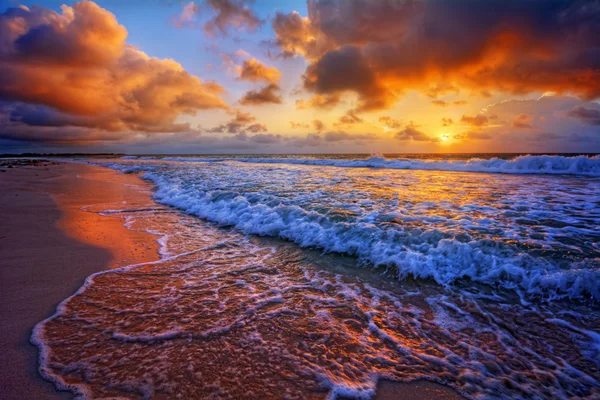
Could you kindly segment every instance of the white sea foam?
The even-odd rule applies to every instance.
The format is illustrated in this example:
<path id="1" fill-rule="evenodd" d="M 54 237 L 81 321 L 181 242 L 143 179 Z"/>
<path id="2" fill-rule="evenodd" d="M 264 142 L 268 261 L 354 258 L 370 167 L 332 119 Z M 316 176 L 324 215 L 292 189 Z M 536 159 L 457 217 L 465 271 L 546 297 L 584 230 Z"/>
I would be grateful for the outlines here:
<path id="1" fill-rule="evenodd" d="M 163 260 L 101 272 L 89 277 L 82 288 L 59 306 L 55 315 L 36 326 L 31 341 L 40 348 L 41 373 L 61 387 L 89 399 L 123 396 L 190 398 L 210 397 L 233 398 L 278 398 L 329 394 L 328 398 L 371 398 L 379 379 L 406 381 L 426 379 L 453 386 L 471 398 L 598 398 L 598 359 L 597 308 L 569 303 L 565 313 L 558 313 L 564 302 L 522 307 L 510 292 L 502 291 L 484 301 L 470 294 L 483 286 L 474 284 L 447 292 L 432 282 L 409 282 L 391 286 L 379 274 L 361 270 L 333 271 L 341 257 L 323 256 L 283 243 L 240 234 L 163 207 L 131 207 L 106 204 L 95 212 L 124 214 L 131 229 L 144 229 L 163 238 Z M 273 168 L 239 165 L 192 166 L 153 162 L 146 177 L 157 184 L 157 199 L 207 219 L 234 226 L 243 231 L 284 237 L 309 246 L 328 246 L 326 250 L 352 252 L 367 261 L 368 257 L 414 260 L 414 270 L 424 269 L 423 276 L 438 268 L 440 283 L 459 280 L 461 265 L 483 281 L 523 290 L 521 281 L 543 271 L 563 274 L 548 257 L 527 257 L 524 265 L 517 266 L 520 255 L 514 248 L 478 236 L 474 231 L 453 236 L 437 228 L 453 219 L 447 215 L 424 225 L 415 216 L 444 211 L 446 206 L 469 223 L 505 227 L 501 219 L 479 214 L 497 212 L 499 205 L 473 200 L 467 211 L 444 201 L 392 202 L 393 210 L 406 212 L 406 224 L 419 223 L 419 230 L 401 230 L 375 211 L 389 205 L 384 198 L 358 199 L 369 212 L 348 203 L 352 197 L 363 196 L 367 189 L 341 174 L 316 179 L 324 188 L 316 201 L 303 173 L 275 168 L 281 179 L 269 173 Z M 544 294 L 574 291 L 567 278 L 565 288 L 541 289 Z M 523 198 L 512 203 L 524 203 L 537 213 L 546 208 Z M 571 200 L 594 218 L 578 195 Z M 333 192 L 325 190 L 337 178 L 340 186 Z M 575 179 L 540 177 L 539 181 L 562 181 Z M 569 272 L 579 278 L 586 265 Z M 590 238 L 593 228 L 576 233 Z M 286 182 L 295 189 L 285 198 Z M 582 221 L 564 214 L 576 226 Z M 506 276 L 496 273 L 503 268 L 511 272 Z M 545 218 L 553 217 L 548 203 Z M 293 186 L 294 175 L 303 185 Z M 512 181 L 521 177 L 501 177 Z"/>
<path id="2" fill-rule="evenodd" d="M 392 267 L 398 280 L 409 277 L 431 279 L 444 286 L 466 279 L 516 290 L 524 296 L 533 295 L 548 299 L 589 297 L 600 300 L 600 261 L 597 242 L 600 214 L 597 207 L 598 180 L 579 176 L 598 174 L 600 161 L 599 157 L 525 156 L 509 160 L 498 159 L 458 161 L 387 160 L 379 155 L 367 160 L 297 158 L 195 158 L 167 157 L 162 160 L 114 163 L 109 166 L 124 172 L 146 172 L 144 177 L 153 181 L 157 187 L 155 198 L 160 202 L 222 225 L 235 227 L 245 233 L 284 238 L 305 247 L 312 247 L 357 256 L 364 264 Z M 427 172 L 397 173 L 386 169 L 403 167 L 413 168 L 465 170 L 495 172 L 572 174 L 562 177 L 452 175 L 453 184 L 430 180 L 434 176 Z M 355 172 L 285 166 L 292 164 L 331 165 L 341 167 L 383 167 L 376 176 L 367 171 Z M 429 194 L 449 193 L 440 201 Z M 488 193 L 484 188 L 495 179 Z"/>
<path id="3" fill-rule="evenodd" d="M 154 197 L 161 203 L 176 207 L 196 216 L 227 226 L 233 226 L 245 233 L 279 237 L 296 243 L 304 247 L 316 247 L 328 251 L 353 255 L 370 265 L 395 267 L 398 280 L 410 277 L 434 280 L 441 285 L 448 286 L 461 279 L 469 278 L 474 281 L 519 290 L 548 299 L 591 297 L 600 301 L 600 267 L 597 259 L 586 259 L 573 263 L 567 269 L 548 258 L 534 257 L 511 246 L 484 237 L 480 239 L 449 237 L 444 232 L 434 229 L 413 232 L 400 228 L 392 229 L 386 224 L 370 222 L 368 218 L 336 220 L 324 213 L 306 209 L 296 204 L 286 204 L 275 201 L 256 201 L 253 196 L 234 191 L 212 190 L 202 191 L 195 185 L 184 185 L 164 174 L 150 172 L 143 175 L 158 186 Z M 484 220 L 478 224 L 489 225 Z"/>
<path id="4" fill-rule="evenodd" d="M 231 161 L 251 163 L 327 166 L 350 168 L 377 168 L 417 170 L 429 170 L 515 174 L 558 174 L 600 176 L 600 156 L 577 156 L 569 157 L 554 155 L 529 155 L 519 156 L 509 160 L 495 157 L 490 159 L 473 158 L 468 160 L 458 160 L 450 161 L 405 159 L 401 158 L 387 159 L 381 156 L 374 156 L 367 159 L 330 159 L 304 158 L 218 158 L 186 157 L 164 157 L 162 160 L 184 162 L 216 162 Z"/>

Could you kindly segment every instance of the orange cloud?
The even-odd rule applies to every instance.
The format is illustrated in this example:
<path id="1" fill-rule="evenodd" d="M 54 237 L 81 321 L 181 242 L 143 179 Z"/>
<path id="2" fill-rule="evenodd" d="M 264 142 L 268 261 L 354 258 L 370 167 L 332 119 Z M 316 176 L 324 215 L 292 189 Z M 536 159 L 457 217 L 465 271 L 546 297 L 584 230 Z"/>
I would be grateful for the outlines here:
<path id="1" fill-rule="evenodd" d="M 513 118 L 512 127 L 518 129 L 531 129 L 533 128 L 532 123 L 533 119 L 532 116 L 522 113 Z"/>
<path id="2" fill-rule="evenodd" d="M 326 126 L 325 125 L 322 121 L 318 120 L 313 120 L 313 126 L 317 132 L 321 132 L 321 131 L 325 130 Z"/>
<path id="3" fill-rule="evenodd" d="M 257 105 L 269 103 L 278 104 L 282 104 L 283 102 L 282 96 L 276 94 L 280 89 L 278 85 L 274 84 L 271 84 L 266 86 L 259 90 L 252 90 L 247 92 L 240 100 L 240 104 L 245 105 Z"/>
<path id="4" fill-rule="evenodd" d="M 307 129 L 311 126 L 310 125 L 306 123 L 290 121 L 291 128 L 294 129 Z"/>
<path id="5" fill-rule="evenodd" d="M 314 108 L 321 109 L 331 109 L 337 105 L 341 100 L 339 95 L 336 94 L 332 95 L 324 96 L 320 95 L 316 95 L 307 101 L 302 99 L 296 101 L 296 108 L 301 110 L 302 109 Z"/>
<path id="6" fill-rule="evenodd" d="M 399 129 L 401 126 L 401 122 L 389 116 L 379 117 L 379 122 L 389 129 Z"/>
<path id="7" fill-rule="evenodd" d="M 445 126 L 449 126 L 453 124 L 453 122 L 452 118 L 442 118 L 442 126 L 447 127 Z"/>
<path id="8" fill-rule="evenodd" d="M 244 61 L 242 66 L 239 69 L 239 79 L 246 80 L 254 82 L 263 81 L 270 83 L 275 83 L 279 81 L 281 77 L 281 73 L 277 68 L 271 67 L 267 67 L 254 58 Z"/>
<path id="9" fill-rule="evenodd" d="M 478 114 L 475 116 L 471 116 L 463 115 L 460 121 L 464 123 L 464 124 L 476 127 L 482 127 L 488 124 L 488 117 L 482 114 Z"/>
<path id="10" fill-rule="evenodd" d="M 453 135 L 454 139 L 461 140 L 488 140 L 492 139 L 492 135 L 488 133 L 481 132 L 475 131 L 469 131 L 469 132 Z"/>
<path id="11" fill-rule="evenodd" d="M 227 123 L 206 130 L 207 132 L 212 133 L 231 133 L 231 134 L 249 131 L 254 133 L 267 131 L 266 125 L 257 123 L 251 124 L 257 120 L 252 114 L 247 112 L 243 112 L 240 110 L 236 110 L 234 117 Z"/>
<path id="12" fill-rule="evenodd" d="M 404 129 L 400 131 L 395 134 L 395 138 L 398 140 L 405 141 L 410 140 L 423 142 L 427 142 L 427 141 L 436 143 L 441 140 L 438 138 L 433 138 L 429 136 L 416 128 L 419 128 L 411 121 Z"/>
<path id="13" fill-rule="evenodd" d="M 34 115 L 20 115 L 20 121 L 35 120 L 35 126 L 73 126 L 115 131 L 175 132 L 192 129 L 188 124 L 175 122 L 181 114 L 195 115 L 198 110 L 221 108 L 226 110 L 227 106 L 220 96 L 224 88 L 212 82 L 204 82 L 188 73 L 178 62 L 150 57 L 141 51 L 125 44 L 127 30 L 117 22 L 114 15 L 92 2 L 84 1 L 70 7 L 62 6 L 62 14 L 40 7 L 8 9 L 0 18 L 0 31 L 4 42 L 0 49 L 0 95 L 4 100 L 35 104 L 37 109 L 31 107 L 20 110 Z M 19 114 L 12 121 L 19 120 Z"/>
<path id="14" fill-rule="evenodd" d="M 347 113 L 339 118 L 337 123 L 333 125 L 340 127 L 338 126 L 344 126 L 353 125 L 359 123 L 360 123 L 364 120 L 358 116 L 355 111 L 351 110 L 350 109 Z"/>
<path id="15" fill-rule="evenodd" d="M 303 17 L 295 12 L 287 14 L 277 13 L 272 24 L 278 44 L 284 56 L 302 55 L 310 61 L 303 78 L 304 88 L 324 97 L 352 92 L 358 95 L 358 110 L 374 110 L 390 107 L 405 90 L 419 90 L 433 97 L 463 88 L 489 95 L 490 90 L 519 94 L 535 91 L 571 92 L 589 99 L 600 96 L 600 59 L 595 56 L 600 50 L 596 20 L 600 19 L 600 5 L 596 2 L 560 2 L 508 0 L 501 2 L 450 0 L 428 0 L 411 2 L 329 0 L 308 2 L 308 17 Z"/>

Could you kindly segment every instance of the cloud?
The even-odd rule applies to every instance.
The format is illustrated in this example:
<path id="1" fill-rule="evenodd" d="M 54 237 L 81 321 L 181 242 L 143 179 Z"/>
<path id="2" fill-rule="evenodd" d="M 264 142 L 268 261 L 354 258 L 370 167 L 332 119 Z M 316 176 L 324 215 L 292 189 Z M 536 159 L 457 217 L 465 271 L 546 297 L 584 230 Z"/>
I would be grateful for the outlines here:
<path id="1" fill-rule="evenodd" d="M 212 128 L 207 129 L 206 132 L 211 133 L 224 133 L 228 131 L 228 129 L 227 125 L 223 124 Z M 235 133 L 237 132 L 237 128 L 232 128 L 232 131 L 228 132 L 229 133 Z"/>
<path id="2" fill-rule="evenodd" d="M 243 132 L 247 130 L 253 132 L 253 133 L 266 131 L 267 129 L 266 125 L 255 123 L 257 124 L 249 125 L 256 121 L 256 118 L 251 114 L 247 112 L 243 112 L 240 110 L 236 110 L 235 115 L 230 121 L 225 124 L 220 125 L 206 130 L 206 132 L 213 133 L 228 133 L 233 134 Z"/>
<path id="3" fill-rule="evenodd" d="M 533 127 L 532 125 L 533 117 L 527 114 L 523 113 L 521 113 L 514 118 L 512 123 L 512 127 L 518 129 L 532 129 Z"/>
<path id="4" fill-rule="evenodd" d="M 527 137 L 526 140 L 534 142 L 542 142 L 559 140 L 564 138 L 564 136 L 551 132 L 541 132 L 541 133 Z"/>
<path id="5" fill-rule="evenodd" d="M 450 118 L 442 118 L 442 126 L 449 126 L 453 124 L 453 120 Z"/>
<path id="6" fill-rule="evenodd" d="M 464 105 L 468 104 L 466 101 L 462 100 L 460 100 L 449 102 L 442 100 L 433 100 L 432 99 L 431 104 L 439 106 L 444 107 L 451 105 L 461 106 Z"/>
<path id="7" fill-rule="evenodd" d="M 239 70 L 239 79 L 246 80 L 254 82 L 263 81 L 270 83 L 275 83 L 279 81 L 281 77 L 281 73 L 277 68 L 271 67 L 267 67 L 254 58 L 247 60 L 245 60 Z"/>
<path id="8" fill-rule="evenodd" d="M 363 119 L 358 116 L 354 110 L 349 110 L 344 115 L 339 118 L 337 123 L 333 125 L 338 127 L 343 126 L 347 126 L 357 124 L 363 122 Z"/>
<path id="9" fill-rule="evenodd" d="M 390 107 L 396 101 L 396 94 L 379 80 L 375 71 L 356 46 L 345 46 L 339 49 L 327 52 L 317 61 L 309 66 L 303 76 L 303 83 L 306 90 L 331 97 L 347 91 L 355 92 L 360 96 L 357 111 L 365 111 L 381 109 Z"/>
<path id="10" fill-rule="evenodd" d="M 355 140 L 369 140 L 367 141 L 377 140 L 377 136 L 369 133 L 365 134 L 351 134 L 344 131 L 328 131 L 323 136 L 325 141 L 329 142 L 333 142 Z"/>
<path id="11" fill-rule="evenodd" d="M 290 126 L 291 124 L 292 129 L 307 129 L 311 126 L 307 123 L 306 123 L 290 121 Z"/>
<path id="12" fill-rule="evenodd" d="M 254 133 L 264 132 L 268 131 L 268 130 L 265 124 L 256 123 L 254 124 L 250 125 L 246 128 L 246 132 L 247 131 Z"/>
<path id="13" fill-rule="evenodd" d="M 316 95 L 307 101 L 302 99 L 296 101 L 296 108 L 300 110 L 305 109 L 311 108 L 322 109 L 331 109 L 335 107 L 341 100 L 338 94 L 324 96 L 320 95 Z"/>
<path id="14" fill-rule="evenodd" d="M 300 54 L 309 59 L 316 59 L 334 45 L 333 41 L 328 39 L 325 35 L 321 33 L 318 26 L 308 17 L 302 17 L 298 12 L 294 11 L 288 14 L 277 12 L 272 22 L 272 27 L 276 34 L 276 43 L 282 50 L 284 56 L 291 57 Z M 309 6 L 309 14 L 311 9 Z"/>
<path id="15" fill-rule="evenodd" d="M 591 115 L 584 112 L 582 114 L 580 108 L 588 110 L 600 110 L 600 104 L 593 102 L 587 102 L 575 97 L 565 96 L 545 95 L 535 99 L 515 99 L 503 101 L 489 105 L 482 110 L 482 114 L 488 117 L 489 122 L 495 116 L 494 123 L 485 127 L 485 132 L 493 137 L 498 142 L 510 143 L 519 146 L 525 141 L 542 145 L 546 142 L 552 141 L 552 147 L 545 147 L 553 152 L 568 149 L 572 151 L 597 151 L 598 147 L 578 147 L 572 144 L 577 143 L 595 142 L 600 143 L 600 130 L 597 125 L 582 123 L 578 116 Z"/>
<path id="16" fill-rule="evenodd" d="M 326 126 L 325 125 L 322 121 L 318 120 L 314 120 L 312 121 L 314 129 L 318 131 L 316 132 L 320 132 L 324 130 L 325 130 Z"/>
<path id="17" fill-rule="evenodd" d="M 389 116 L 383 116 L 385 117 L 380 117 L 378 121 L 382 124 L 383 124 L 385 128 L 392 129 L 399 129 L 401 126 L 401 121 L 395 119 Z"/>
<path id="18" fill-rule="evenodd" d="M 464 124 L 469 125 L 475 127 L 482 127 L 488 125 L 489 120 L 487 116 L 482 114 L 478 114 L 474 116 L 463 115 L 460 121 Z"/>
<path id="19" fill-rule="evenodd" d="M 264 134 L 260 133 L 255 135 L 247 135 L 247 131 L 243 131 L 236 134 L 233 138 L 237 140 L 248 141 L 263 144 L 271 144 L 280 142 L 282 139 L 282 135 L 268 134 Z"/>
<path id="20" fill-rule="evenodd" d="M 310 133 L 303 137 L 299 138 L 295 137 L 285 137 L 284 140 L 286 140 L 289 145 L 296 147 L 306 147 L 304 146 L 313 147 L 321 146 L 324 144 L 319 134 Z"/>
<path id="21" fill-rule="evenodd" d="M 429 85 L 429 86 L 425 91 L 425 95 L 432 98 L 437 98 L 437 97 L 446 95 L 450 93 L 456 94 L 460 94 L 460 89 L 452 83 L 447 83 L 444 82 L 440 83 L 434 83 Z"/>
<path id="22" fill-rule="evenodd" d="M 276 94 L 280 89 L 278 85 L 274 84 L 270 84 L 258 90 L 253 90 L 249 91 L 239 100 L 240 104 L 245 105 L 257 105 L 270 103 L 277 104 L 282 104 L 283 100 L 282 96 Z"/>
<path id="23" fill-rule="evenodd" d="M 304 56 L 310 63 L 303 77 L 304 89 L 323 96 L 352 92 L 358 96 L 358 110 L 365 111 L 390 107 L 406 90 L 419 90 L 433 97 L 463 89 L 487 95 L 491 90 L 519 95 L 530 92 L 574 93 L 588 99 L 600 97 L 600 41 L 600 28 L 595 21 L 600 20 L 600 3 L 583 1 L 507 0 L 502 2 L 450 0 L 397 1 L 341 0 L 311 0 L 307 2 L 308 16 L 303 17 L 296 12 L 287 14 L 277 13 L 271 23 L 276 35 L 275 41 L 284 56 Z"/>
<path id="24" fill-rule="evenodd" d="M 329 142 L 346 140 L 352 137 L 351 136 L 350 134 L 344 131 L 329 131 L 324 134 L 324 139 Z"/>
<path id="25" fill-rule="evenodd" d="M 192 1 L 183 6 L 182 13 L 174 16 L 171 19 L 172 24 L 176 27 L 179 28 L 187 27 L 191 28 L 195 28 L 198 24 L 193 20 L 200 10 L 198 6 Z"/>
<path id="26" fill-rule="evenodd" d="M 472 131 L 468 132 L 454 135 L 454 139 L 461 140 L 489 140 L 493 138 L 491 134 L 478 131 Z"/>
<path id="27" fill-rule="evenodd" d="M 62 7 L 62 15 L 43 7 L 11 8 L 0 15 L 0 31 L 3 41 L 0 50 L 0 98 L 13 102 L 10 124 L 20 123 L 35 126 L 71 126 L 118 132 L 125 136 L 131 131 L 154 132 L 179 132 L 191 129 L 188 124 L 175 122 L 180 115 L 194 115 L 200 110 L 228 108 L 220 95 L 224 88 L 212 82 L 204 82 L 188 73 L 176 61 L 156 59 L 124 43 L 128 32 L 117 21 L 114 15 L 91 2 L 86 1 Z M 31 134 L 31 129 L 22 129 L 23 134 Z M 86 131 L 79 129 L 79 133 L 84 136 Z M 36 105 L 28 108 L 22 104 Z"/>
<path id="28" fill-rule="evenodd" d="M 503 120 L 507 120 L 521 113 L 536 116 L 543 116 L 548 117 L 553 116 L 565 116 L 572 109 L 578 106 L 581 106 L 593 108 L 596 103 L 584 101 L 572 96 L 558 96 L 548 95 L 533 99 L 510 99 L 491 104 L 485 107 L 481 112 L 490 119 L 493 114 L 499 119 Z"/>
<path id="29" fill-rule="evenodd" d="M 578 106 L 574 108 L 567 112 L 568 117 L 576 118 L 588 125 L 600 125 L 600 105 L 598 105 L 597 108 L 586 108 L 582 106 Z"/>
<path id="30" fill-rule="evenodd" d="M 441 140 L 438 138 L 433 138 L 418 130 L 416 125 L 411 121 L 404 129 L 400 131 L 395 134 L 395 139 L 403 141 L 411 140 L 424 142 L 427 141 L 434 142 L 438 142 Z"/>
<path id="31" fill-rule="evenodd" d="M 215 14 L 204 26 L 204 31 L 210 36 L 214 37 L 218 35 L 227 36 L 230 27 L 240 30 L 245 29 L 250 32 L 254 32 L 259 27 L 266 22 L 261 20 L 254 12 L 244 4 L 245 0 L 206 0 L 204 3 L 213 9 Z"/>

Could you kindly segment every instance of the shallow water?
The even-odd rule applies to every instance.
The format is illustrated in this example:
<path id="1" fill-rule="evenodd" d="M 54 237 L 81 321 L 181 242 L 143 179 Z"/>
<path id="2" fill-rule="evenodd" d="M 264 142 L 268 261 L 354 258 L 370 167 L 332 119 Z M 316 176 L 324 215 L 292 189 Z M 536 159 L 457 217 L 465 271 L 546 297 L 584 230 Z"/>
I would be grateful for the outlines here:
<path id="1" fill-rule="evenodd" d="M 370 397 L 379 378 L 407 381 L 424 378 L 449 385 L 471 398 L 597 398 L 600 394 L 599 274 L 600 178 L 578 175 L 553 176 L 361 168 L 236 161 L 202 162 L 133 159 L 96 161 L 127 172 L 141 172 L 156 185 L 155 199 L 164 205 L 103 204 L 89 207 L 89 211 L 125 215 L 129 228 L 150 231 L 161 237 L 163 261 L 97 274 L 49 320 L 37 326 L 33 339 L 43 350 L 42 368 L 47 377 L 90 398 L 117 396 L 136 397 L 315 398 L 343 396 Z"/>

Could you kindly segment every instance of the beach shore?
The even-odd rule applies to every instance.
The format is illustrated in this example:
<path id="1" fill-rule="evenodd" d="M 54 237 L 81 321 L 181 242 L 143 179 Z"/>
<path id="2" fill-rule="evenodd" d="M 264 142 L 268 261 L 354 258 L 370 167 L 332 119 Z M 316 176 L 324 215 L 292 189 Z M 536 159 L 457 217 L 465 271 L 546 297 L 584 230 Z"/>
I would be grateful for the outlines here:
<path id="1" fill-rule="evenodd" d="M 43 380 L 37 372 L 37 350 L 29 341 L 32 328 L 39 322 L 53 314 L 57 305 L 79 288 L 87 276 L 104 269 L 158 259 L 156 237 L 147 233 L 128 230 L 123 224 L 124 220 L 115 216 L 104 216 L 81 209 L 92 204 L 118 202 L 139 203 L 152 202 L 148 192 L 138 190 L 146 184 L 137 177 L 119 174 L 106 169 L 79 164 L 45 163 L 22 165 L 15 163 L 12 168 L 2 167 L 0 174 L 0 225 L 2 229 L 0 233 L 0 316 L 1 320 L 0 351 L 2 359 L 2 375 L 0 392 L 3 399 L 36 399 L 69 398 L 73 396 L 57 391 L 52 384 Z"/>
<path id="2" fill-rule="evenodd" d="M 3 399 L 52 399 L 73 397 L 66 393 L 57 391 L 52 384 L 43 380 L 37 371 L 37 350 L 29 341 L 32 328 L 39 322 L 53 314 L 57 305 L 76 291 L 88 275 L 102 270 L 159 259 L 157 238 L 149 233 L 126 229 L 123 218 L 113 215 L 101 215 L 93 211 L 95 205 L 102 205 L 101 210 L 112 203 L 134 207 L 152 207 L 151 185 L 133 175 L 120 174 L 108 169 L 80 164 L 56 163 L 45 162 L 27 165 L 16 165 L 12 168 L 0 167 L 0 183 L 4 189 L 0 194 L 0 255 L 2 332 L 0 346 L 3 373 L 0 391 Z M 385 400 L 398 399 L 462 399 L 453 389 L 430 382 L 420 381 L 407 384 L 383 381 L 378 386 L 375 399 Z"/>

